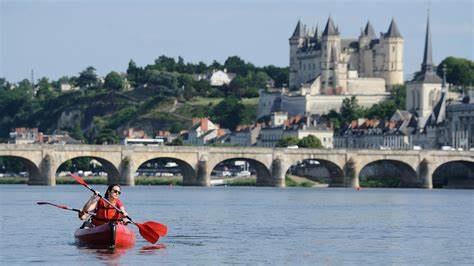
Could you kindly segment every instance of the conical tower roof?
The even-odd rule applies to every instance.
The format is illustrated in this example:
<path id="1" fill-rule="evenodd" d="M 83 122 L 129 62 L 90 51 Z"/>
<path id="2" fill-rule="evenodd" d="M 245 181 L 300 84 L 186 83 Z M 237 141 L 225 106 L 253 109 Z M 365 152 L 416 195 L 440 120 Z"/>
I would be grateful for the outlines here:
<path id="1" fill-rule="evenodd" d="M 304 37 L 304 29 L 302 24 L 300 20 L 298 20 L 298 22 L 292 35 L 290 38 L 291 39 L 298 39 Z"/>
<path id="2" fill-rule="evenodd" d="M 389 28 L 386 34 L 385 33 L 385 37 L 402 38 L 402 37 L 399 31 L 394 19 L 392 17 L 392 20 L 390 24 Z"/>
<path id="3" fill-rule="evenodd" d="M 322 35 L 324 36 L 335 35 L 339 35 L 339 33 L 337 29 L 334 24 L 333 20 L 332 19 L 330 15 L 328 19 L 328 20 Z"/>
<path id="4" fill-rule="evenodd" d="M 364 30 L 364 35 L 370 37 L 371 39 L 375 38 L 375 32 L 370 22 L 371 21 L 368 21 Z"/>

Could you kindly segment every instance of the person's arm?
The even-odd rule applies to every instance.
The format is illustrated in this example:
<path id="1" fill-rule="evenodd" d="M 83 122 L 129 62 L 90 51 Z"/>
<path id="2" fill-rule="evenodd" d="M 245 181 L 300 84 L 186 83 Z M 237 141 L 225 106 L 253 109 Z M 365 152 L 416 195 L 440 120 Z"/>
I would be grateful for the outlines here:
<path id="1" fill-rule="evenodd" d="M 124 206 L 121 206 L 120 209 L 122 211 L 122 215 L 125 217 L 126 216 L 128 216 L 128 214 L 125 210 Z"/>
<path id="2" fill-rule="evenodd" d="M 97 195 L 93 195 L 85 204 L 83 208 L 81 213 L 79 213 L 79 219 L 84 220 L 88 219 L 90 215 L 89 216 L 88 212 L 91 212 L 96 209 L 99 198 Z"/>

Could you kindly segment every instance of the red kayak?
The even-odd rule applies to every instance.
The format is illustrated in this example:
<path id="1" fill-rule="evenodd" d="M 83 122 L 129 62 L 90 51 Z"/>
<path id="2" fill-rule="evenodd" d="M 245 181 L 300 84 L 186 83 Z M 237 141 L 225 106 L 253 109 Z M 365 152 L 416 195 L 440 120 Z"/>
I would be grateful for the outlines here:
<path id="1" fill-rule="evenodd" d="M 77 241 L 80 245 L 84 245 L 89 247 L 102 248 L 123 248 L 132 247 L 135 243 L 135 233 L 131 230 L 125 225 L 121 223 L 107 223 L 102 225 L 91 228 L 80 228 L 76 230 L 74 235 Z"/>

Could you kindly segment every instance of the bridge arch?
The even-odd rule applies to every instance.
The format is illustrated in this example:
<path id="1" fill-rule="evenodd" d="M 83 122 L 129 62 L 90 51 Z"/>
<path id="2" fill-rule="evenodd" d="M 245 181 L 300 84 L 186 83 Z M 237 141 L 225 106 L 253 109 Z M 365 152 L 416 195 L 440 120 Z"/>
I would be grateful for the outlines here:
<path id="1" fill-rule="evenodd" d="M 312 181 L 328 184 L 328 186 L 335 187 L 340 187 L 345 185 L 345 180 L 343 168 L 336 163 L 331 160 L 326 159 L 322 159 L 318 157 L 304 157 L 304 159 L 300 159 L 292 162 L 285 170 L 286 175 L 291 174 L 298 176 L 304 177 Z"/>
<path id="2" fill-rule="evenodd" d="M 379 159 L 365 164 L 361 169 L 358 175 L 360 186 L 371 186 L 394 187 L 423 187 L 423 181 L 419 178 L 416 170 L 408 163 L 404 161 L 391 159 Z"/>
<path id="3" fill-rule="evenodd" d="M 257 159 L 239 156 L 229 157 L 215 162 L 210 164 L 209 167 L 210 171 L 208 172 L 211 173 L 216 170 L 216 169 L 220 164 L 224 164 L 233 161 L 244 161 L 248 163 L 251 170 L 251 172 L 255 171 L 256 177 L 256 186 L 262 186 L 273 183 L 271 173 L 267 166 L 263 163 Z"/>
<path id="4" fill-rule="evenodd" d="M 133 168 L 133 173 L 141 172 L 140 171 L 140 169 L 143 169 L 146 164 L 160 161 L 169 162 L 173 162 L 177 164 L 179 168 L 179 172 L 182 176 L 182 183 L 185 184 L 193 184 L 195 181 L 197 174 L 195 168 L 188 162 L 184 160 L 173 157 L 167 156 L 157 156 L 153 157 L 149 157 L 144 160 L 137 161 L 137 162 L 134 169 Z"/>
<path id="5" fill-rule="evenodd" d="M 466 159 L 459 159 L 445 162 L 438 165 L 434 170 L 432 175 L 433 185 L 434 188 L 474 188 L 474 162 Z"/>
<path id="6" fill-rule="evenodd" d="M 53 170 L 56 177 L 61 171 L 65 169 L 67 162 L 71 161 L 72 162 L 76 160 L 76 159 L 87 158 L 91 160 L 95 160 L 99 162 L 103 171 L 107 173 L 107 183 L 110 184 L 117 183 L 121 183 L 120 174 L 120 172 L 118 168 L 110 161 L 104 158 L 96 156 L 77 156 L 69 158 L 68 158 L 64 160 L 61 160 Z M 76 169 L 79 170 L 83 170 L 81 169 Z"/>
<path id="7" fill-rule="evenodd" d="M 27 183 L 30 184 L 35 184 L 35 180 L 36 181 L 41 179 L 41 175 L 40 168 L 39 166 L 29 159 L 21 156 L 7 155 L 0 155 L 1 163 L 0 167 L 3 168 L 1 170 L 5 171 L 14 170 L 18 170 L 21 172 L 25 171 L 28 173 L 27 180 L 28 178 Z M 19 168 L 17 169 L 8 169 L 10 168 L 8 164 L 13 161 L 15 161 L 20 164 L 16 167 L 13 168 Z"/>

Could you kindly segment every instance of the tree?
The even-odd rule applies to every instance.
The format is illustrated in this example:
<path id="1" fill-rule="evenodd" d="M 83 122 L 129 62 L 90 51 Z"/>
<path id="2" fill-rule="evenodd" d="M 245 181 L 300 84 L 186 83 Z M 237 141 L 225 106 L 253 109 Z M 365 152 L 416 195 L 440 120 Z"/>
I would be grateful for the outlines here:
<path id="1" fill-rule="evenodd" d="M 270 76 L 275 82 L 275 87 L 281 87 L 285 85 L 288 85 L 289 79 L 289 68 L 287 67 L 282 68 L 271 65 L 263 67 L 263 71 L 265 71 L 269 77 Z"/>
<path id="2" fill-rule="evenodd" d="M 77 122 L 73 128 L 71 129 L 70 136 L 73 138 L 82 142 L 84 142 L 85 138 L 80 125 L 80 122 Z"/>
<path id="3" fill-rule="evenodd" d="M 113 130 L 109 128 L 103 128 L 100 132 L 98 136 L 99 137 L 96 137 L 94 142 L 97 144 L 115 144 L 119 142 L 119 138 Z"/>
<path id="4" fill-rule="evenodd" d="M 130 60 L 128 66 L 126 73 L 127 71 L 127 79 L 133 87 L 137 87 L 136 86 L 143 83 L 144 75 L 144 70 L 141 68 L 136 66 L 136 63 L 132 60 Z"/>
<path id="5" fill-rule="evenodd" d="M 38 90 L 36 95 L 39 99 L 43 100 L 47 100 L 52 98 L 56 95 L 52 85 L 46 77 L 44 77 L 40 79 L 37 85 Z"/>
<path id="6" fill-rule="evenodd" d="M 309 135 L 305 137 L 298 141 L 298 147 L 305 148 L 323 148 L 320 139 L 313 135 Z"/>
<path id="7" fill-rule="evenodd" d="M 80 73 L 80 74 L 77 80 L 77 83 L 79 87 L 88 89 L 92 88 L 96 88 L 99 84 L 99 81 L 97 76 L 95 72 L 96 70 L 94 67 L 90 66 Z"/>
<path id="8" fill-rule="evenodd" d="M 166 55 L 162 55 L 157 59 L 155 61 L 155 65 L 156 69 L 171 72 L 175 71 L 177 66 L 176 62 L 174 58 L 165 56 Z"/>
<path id="9" fill-rule="evenodd" d="M 116 91 L 121 91 L 124 89 L 125 85 L 125 84 L 124 80 L 120 74 L 114 71 L 112 71 L 105 77 L 104 86 L 107 90 L 108 89 Z"/>
<path id="10" fill-rule="evenodd" d="M 297 137 L 291 136 L 287 136 L 289 137 L 284 137 L 279 140 L 276 145 L 276 147 L 286 147 L 296 145 L 298 145 L 299 141 Z"/>
<path id="11" fill-rule="evenodd" d="M 237 56 L 230 56 L 232 57 L 228 57 L 224 64 L 224 66 L 229 72 L 234 73 L 241 76 L 246 76 L 248 72 L 248 68 L 247 65 L 244 60 Z"/>
<path id="12" fill-rule="evenodd" d="M 167 145 L 172 146 L 182 146 L 184 144 L 182 138 L 180 137 L 178 137 L 174 139 L 173 140 L 170 144 Z"/>
<path id="13" fill-rule="evenodd" d="M 358 104 L 357 100 L 355 96 L 353 96 L 349 99 L 350 98 L 345 98 L 342 103 L 340 111 L 342 120 L 345 122 L 349 122 L 360 117 L 361 117 L 361 109 Z"/>
<path id="14" fill-rule="evenodd" d="M 5 90 L 5 91 L 10 89 L 11 85 L 5 78 L 0 78 L 0 90 Z"/>
<path id="15" fill-rule="evenodd" d="M 241 122 L 243 117 L 243 113 L 245 106 L 234 96 L 227 97 L 214 107 L 213 112 L 212 120 L 220 124 L 223 128 L 227 128 L 231 130 L 235 130 L 235 129 Z"/>
<path id="16" fill-rule="evenodd" d="M 403 111 L 406 107 L 406 86 L 404 85 L 396 85 L 392 87 L 391 91 L 391 95 L 393 98 L 394 103 L 397 109 L 402 109 Z"/>
<path id="17" fill-rule="evenodd" d="M 457 86 L 470 86 L 474 85 L 474 62 L 468 59 L 452 57 L 451 56 L 446 58 L 438 65 L 437 69 L 437 73 L 441 78 L 443 75 L 443 67 L 445 64 L 446 68 L 446 76 L 447 82 L 453 84 Z"/>

